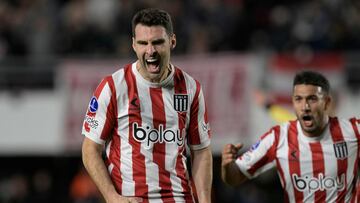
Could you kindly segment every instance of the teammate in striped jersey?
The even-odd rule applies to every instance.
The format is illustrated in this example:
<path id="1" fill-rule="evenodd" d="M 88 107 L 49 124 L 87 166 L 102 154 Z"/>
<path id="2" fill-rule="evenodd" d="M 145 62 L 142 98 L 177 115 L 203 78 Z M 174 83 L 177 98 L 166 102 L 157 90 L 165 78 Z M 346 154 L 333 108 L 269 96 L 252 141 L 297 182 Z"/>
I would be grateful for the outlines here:
<path id="1" fill-rule="evenodd" d="M 200 84 L 189 75 L 170 63 L 170 53 L 177 43 L 169 14 L 164 11 L 156 9 L 146 9 L 138 12 L 132 20 L 133 32 L 133 48 L 139 60 L 128 65 L 109 76 L 104 78 L 95 91 L 86 114 L 82 131 L 84 138 L 82 150 L 83 161 L 87 170 L 108 203 L 137 202 L 149 203 L 172 202 L 182 202 L 191 203 L 195 202 L 195 195 L 190 181 L 186 161 L 186 148 L 190 148 L 192 161 L 191 169 L 198 200 L 202 203 L 211 203 L 212 157 L 210 146 L 210 129 L 202 90 Z M 101 155 L 105 145 L 106 158 L 104 162 Z"/>
<path id="2" fill-rule="evenodd" d="M 264 134 L 258 142 L 248 151 L 238 157 L 237 153 L 243 144 L 229 144 L 224 147 L 222 154 L 222 180 L 231 185 L 237 185 L 248 179 L 254 178 L 268 169 L 276 167 L 284 192 L 284 202 L 328 203 L 359 202 L 356 196 L 356 183 L 358 179 L 360 146 L 360 120 L 355 118 L 343 119 L 328 116 L 328 111 L 331 101 L 329 94 L 330 88 L 328 80 L 322 75 L 316 72 L 304 71 L 297 74 L 294 79 L 292 101 L 297 119 L 274 127 Z"/>

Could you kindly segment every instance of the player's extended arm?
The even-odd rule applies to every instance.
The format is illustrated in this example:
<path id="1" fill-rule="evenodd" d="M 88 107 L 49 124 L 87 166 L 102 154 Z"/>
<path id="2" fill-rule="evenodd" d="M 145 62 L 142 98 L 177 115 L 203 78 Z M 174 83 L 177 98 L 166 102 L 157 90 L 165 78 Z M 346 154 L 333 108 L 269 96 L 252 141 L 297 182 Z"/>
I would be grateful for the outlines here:
<path id="1" fill-rule="evenodd" d="M 204 203 L 210 203 L 211 201 L 211 193 L 212 181 L 213 171 L 212 154 L 211 149 L 212 148 L 208 147 L 200 150 L 193 150 L 192 153 L 193 158 L 192 169 L 192 174 L 196 189 L 199 202 Z"/>
<path id="2" fill-rule="evenodd" d="M 244 182 L 247 178 L 240 170 L 238 166 L 236 165 L 235 161 L 238 155 L 238 151 L 242 148 L 242 144 L 233 145 L 231 144 L 227 144 L 224 148 L 222 152 L 222 153 L 221 176 L 223 181 L 228 184 L 232 186 L 237 186 Z"/>
<path id="3" fill-rule="evenodd" d="M 129 203 L 129 202 L 134 203 L 138 202 L 133 198 L 127 198 L 122 196 L 117 193 L 109 175 L 101 155 L 102 153 L 103 145 L 98 144 L 86 137 L 85 137 L 83 142 L 82 149 L 82 157 L 84 165 L 93 180 L 104 197 L 107 203 L 120 203 L 124 202 Z"/>

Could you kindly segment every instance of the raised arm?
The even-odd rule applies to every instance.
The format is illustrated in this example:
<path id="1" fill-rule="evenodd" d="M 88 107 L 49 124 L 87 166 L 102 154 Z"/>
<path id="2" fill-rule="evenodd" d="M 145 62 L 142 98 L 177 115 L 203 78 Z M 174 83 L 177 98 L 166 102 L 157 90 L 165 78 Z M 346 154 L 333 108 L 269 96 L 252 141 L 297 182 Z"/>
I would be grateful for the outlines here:
<path id="1" fill-rule="evenodd" d="M 247 178 L 240 170 L 238 166 L 236 165 L 235 161 L 238 156 L 238 151 L 242 148 L 243 144 L 232 145 L 234 144 L 227 144 L 224 148 L 222 152 L 222 153 L 221 176 L 223 181 L 228 184 L 232 186 L 237 186 L 244 182 Z"/>

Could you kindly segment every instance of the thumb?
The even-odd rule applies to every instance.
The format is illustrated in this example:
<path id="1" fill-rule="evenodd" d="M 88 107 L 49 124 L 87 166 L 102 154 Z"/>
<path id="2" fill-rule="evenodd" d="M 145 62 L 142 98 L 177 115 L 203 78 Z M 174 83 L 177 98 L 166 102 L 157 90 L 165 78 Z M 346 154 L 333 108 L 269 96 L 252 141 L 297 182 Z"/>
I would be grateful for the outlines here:
<path id="1" fill-rule="evenodd" d="M 234 146 L 237 151 L 241 149 L 243 147 L 243 143 L 237 143 L 239 144 L 235 144 Z"/>

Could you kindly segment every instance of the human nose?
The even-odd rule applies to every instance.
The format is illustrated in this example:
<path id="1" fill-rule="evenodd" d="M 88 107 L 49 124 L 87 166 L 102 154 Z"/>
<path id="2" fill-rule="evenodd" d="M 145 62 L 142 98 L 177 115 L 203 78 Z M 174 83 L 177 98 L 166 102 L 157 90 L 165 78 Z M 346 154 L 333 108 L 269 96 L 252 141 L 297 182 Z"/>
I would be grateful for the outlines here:
<path id="1" fill-rule="evenodd" d="M 146 48 L 146 52 L 148 55 L 152 55 L 155 51 L 156 52 L 154 45 L 150 44 L 148 44 L 148 46 Z"/>
<path id="2" fill-rule="evenodd" d="M 309 111 L 310 110 L 310 106 L 308 102 L 306 101 L 304 101 L 302 105 L 303 112 L 304 111 Z"/>

